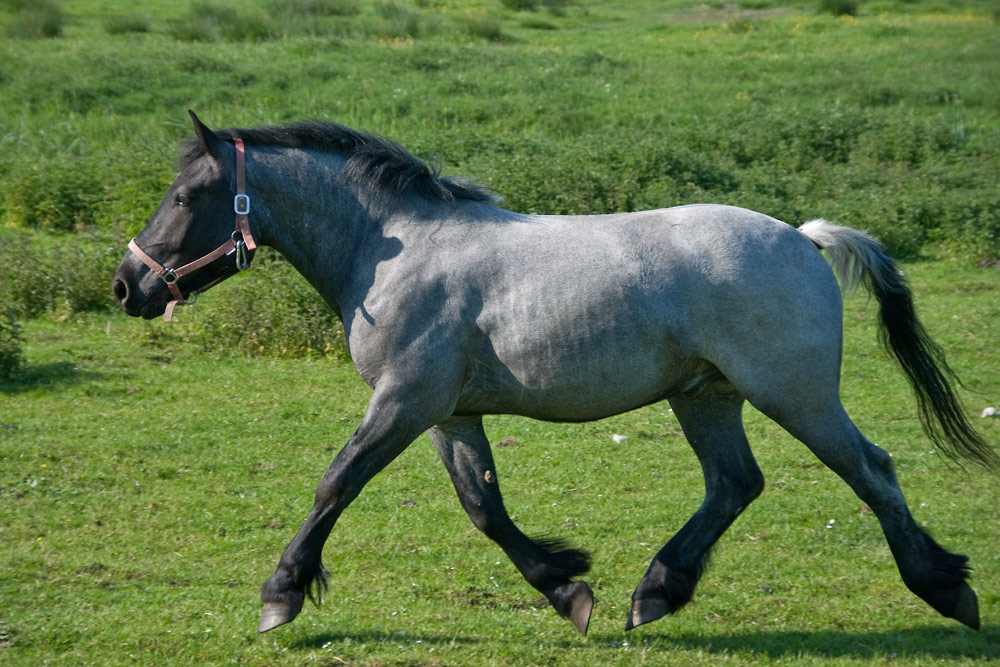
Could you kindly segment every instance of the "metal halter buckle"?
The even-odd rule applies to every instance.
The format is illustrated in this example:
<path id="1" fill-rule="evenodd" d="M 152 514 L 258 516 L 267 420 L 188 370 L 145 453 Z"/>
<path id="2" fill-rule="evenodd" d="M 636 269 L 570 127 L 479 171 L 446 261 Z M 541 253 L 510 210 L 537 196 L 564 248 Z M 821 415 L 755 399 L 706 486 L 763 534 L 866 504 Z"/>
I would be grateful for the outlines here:
<path id="1" fill-rule="evenodd" d="M 234 198 L 234 210 L 237 215 L 248 215 L 250 211 L 250 197 L 246 194 L 237 194 Z"/>

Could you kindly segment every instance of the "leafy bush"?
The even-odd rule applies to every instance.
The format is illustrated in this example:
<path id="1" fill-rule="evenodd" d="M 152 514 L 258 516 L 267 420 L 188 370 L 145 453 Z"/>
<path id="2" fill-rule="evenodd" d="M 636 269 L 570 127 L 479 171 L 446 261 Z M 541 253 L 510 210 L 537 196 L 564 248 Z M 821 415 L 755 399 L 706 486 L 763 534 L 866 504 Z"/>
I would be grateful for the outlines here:
<path id="1" fill-rule="evenodd" d="M 271 0 L 270 7 L 271 13 L 277 16 L 300 15 L 327 16 L 346 16 L 355 15 L 360 13 L 359 0 Z"/>
<path id="2" fill-rule="evenodd" d="M 259 11 L 251 10 L 246 10 L 233 15 L 230 19 L 220 24 L 220 33 L 227 41 L 249 41 L 254 42 L 265 41 L 278 35 L 276 24 L 270 16 Z"/>
<path id="3" fill-rule="evenodd" d="M 190 42 L 211 42 L 215 40 L 216 36 L 217 24 L 211 17 L 193 14 L 189 16 L 171 21 L 168 26 L 168 32 L 175 40 Z"/>
<path id="4" fill-rule="evenodd" d="M 940 211 L 939 226 L 932 231 L 932 238 L 938 240 L 943 247 L 952 254 L 969 258 L 975 261 L 995 261 L 1000 259 L 1000 196 L 995 187 L 980 199 L 972 200 L 959 196 L 949 195 Z"/>
<path id="5" fill-rule="evenodd" d="M 395 38 L 416 37 L 419 31 L 420 23 L 420 13 L 410 6 L 397 2 L 382 2 L 377 5 L 377 11 L 381 19 L 376 29 L 376 33 L 381 36 Z"/>
<path id="6" fill-rule="evenodd" d="M 3 195 L 5 211 L 9 222 L 13 225 L 50 230 L 69 231 L 80 231 L 92 227 L 95 223 L 93 206 L 104 190 L 95 180 L 92 171 L 80 160 L 65 155 L 50 159 L 39 159 L 29 165 L 20 165 L 20 171 L 14 170 L 1 179 L 8 180 L 8 188 Z"/>
<path id="7" fill-rule="evenodd" d="M 5 302 L 3 298 L 0 298 L 0 380 L 10 380 L 17 376 L 23 367 L 24 361 L 21 346 L 23 342 L 21 330 L 14 308 Z"/>
<path id="8" fill-rule="evenodd" d="M 577 4 L 577 0 L 501 0 L 504 7 L 516 11 L 537 11 L 541 6 L 553 13 L 558 14 L 562 14 L 566 8 Z"/>
<path id="9" fill-rule="evenodd" d="M 502 0 L 502 4 L 507 8 L 516 11 L 533 11 L 537 9 L 539 4 L 539 0 Z"/>
<path id="10" fill-rule="evenodd" d="M 115 305 L 109 285 L 123 254 L 123 244 L 94 234 L 59 235 L 49 238 L 8 230 L 0 234 L 0 299 L 26 317 L 33 317 L 48 311 L 61 312 L 79 312 L 109 307 Z"/>
<path id="11" fill-rule="evenodd" d="M 104 20 L 104 29 L 110 35 L 116 35 L 130 33 L 145 33 L 150 31 L 150 21 L 148 17 L 135 14 L 117 15 L 109 17 Z"/>
<path id="12" fill-rule="evenodd" d="M 500 17 L 487 13 L 471 13 L 463 17 L 462 21 L 469 35 L 475 38 L 484 39 L 492 41 L 503 41 L 505 38 L 502 31 L 502 22 Z"/>
<path id="13" fill-rule="evenodd" d="M 6 32 L 9 37 L 27 39 L 51 38 L 61 36 L 64 19 L 64 13 L 58 0 L 13 0 L 6 3 L 17 11 L 16 17 L 6 25 Z"/>
<path id="14" fill-rule="evenodd" d="M 233 350 L 246 355 L 287 357 L 311 354 L 338 358 L 346 357 L 342 326 L 334 313 L 305 280 L 275 252 L 264 248 L 258 251 L 251 270 L 222 284 L 204 296 L 204 307 L 196 306 L 181 313 L 202 345 L 209 350 Z"/>
<path id="15" fill-rule="evenodd" d="M 5 232 L 0 238 L 0 301 L 11 307 L 16 307 L 23 316 L 32 317 L 45 312 L 54 302 L 53 294 L 47 279 L 47 272 L 36 244 L 31 243 L 27 237 L 11 232 Z"/>
<path id="16" fill-rule="evenodd" d="M 857 16 L 861 1 L 859 0 L 820 0 L 819 6 L 821 12 L 838 16 Z"/>
<path id="17" fill-rule="evenodd" d="M 186 41 L 213 41 L 217 35 L 230 42 L 249 41 L 265 41 L 279 35 L 278 22 L 268 14 L 255 8 L 238 8 L 234 6 L 212 2 L 199 2 L 192 6 L 187 17 L 174 22 L 170 31 L 175 39 Z"/>

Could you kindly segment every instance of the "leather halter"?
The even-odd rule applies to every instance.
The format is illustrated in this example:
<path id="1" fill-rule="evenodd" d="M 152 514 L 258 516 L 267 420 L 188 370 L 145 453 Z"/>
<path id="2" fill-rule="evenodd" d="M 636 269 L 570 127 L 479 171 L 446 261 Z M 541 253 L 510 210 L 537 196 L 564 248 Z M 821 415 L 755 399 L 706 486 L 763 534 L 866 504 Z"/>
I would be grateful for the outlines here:
<path id="1" fill-rule="evenodd" d="M 234 198 L 234 211 L 236 216 L 235 229 L 227 241 L 209 253 L 193 261 L 178 268 L 166 268 L 141 249 L 134 238 L 129 242 L 128 246 L 132 253 L 164 281 L 174 298 L 167 305 L 164 315 L 164 322 L 171 322 L 175 305 L 193 303 L 194 297 L 250 266 L 247 253 L 256 249 L 257 245 L 250 231 L 248 216 L 250 209 L 250 197 L 246 194 L 245 171 L 245 147 L 242 139 L 235 139 L 236 159 L 236 194 Z M 198 290 L 192 290 L 186 297 L 177 283 L 180 278 L 193 273 L 220 258 L 235 253 L 235 272 L 217 278 Z"/>

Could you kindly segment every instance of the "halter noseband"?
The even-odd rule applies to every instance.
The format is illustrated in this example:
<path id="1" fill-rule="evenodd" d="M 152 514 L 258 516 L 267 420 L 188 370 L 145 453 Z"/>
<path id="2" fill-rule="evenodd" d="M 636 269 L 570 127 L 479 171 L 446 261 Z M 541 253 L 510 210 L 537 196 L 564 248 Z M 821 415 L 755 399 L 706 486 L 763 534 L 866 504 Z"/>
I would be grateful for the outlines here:
<path id="1" fill-rule="evenodd" d="M 195 297 L 229 277 L 249 267 L 247 252 L 255 250 L 257 245 L 250 231 L 248 216 L 250 209 L 250 197 L 246 194 L 245 173 L 245 151 L 243 139 L 235 139 L 236 159 L 236 194 L 234 198 L 234 210 L 236 217 L 235 229 L 229 239 L 219 247 L 198 259 L 175 269 L 166 268 L 141 249 L 134 238 L 127 244 L 131 252 L 164 281 L 174 298 L 167 305 L 164 315 L 164 322 L 171 322 L 174 308 L 179 304 L 193 303 Z M 212 281 L 199 290 L 192 290 L 186 298 L 177 283 L 180 278 L 190 274 L 208 265 L 219 258 L 234 253 L 236 256 L 235 261 L 236 271 Z"/>

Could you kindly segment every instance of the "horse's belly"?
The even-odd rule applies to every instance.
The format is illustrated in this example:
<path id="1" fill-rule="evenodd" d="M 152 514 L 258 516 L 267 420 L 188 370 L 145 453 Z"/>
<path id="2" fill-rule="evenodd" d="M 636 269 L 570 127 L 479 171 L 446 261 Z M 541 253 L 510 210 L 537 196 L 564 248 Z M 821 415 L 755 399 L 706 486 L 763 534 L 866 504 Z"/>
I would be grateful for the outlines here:
<path id="1" fill-rule="evenodd" d="M 547 359 L 536 359 L 534 364 L 487 364 L 471 374 L 460 396 L 456 412 L 470 414 L 505 413 L 552 421 L 589 421 L 625 412 L 676 394 L 697 390 L 718 377 L 717 369 L 702 360 L 673 358 L 662 354 L 655 358 L 645 350 L 630 356 L 609 356 L 598 354 L 588 357 L 575 357 L 571 355 L 556 355 Z"/>

